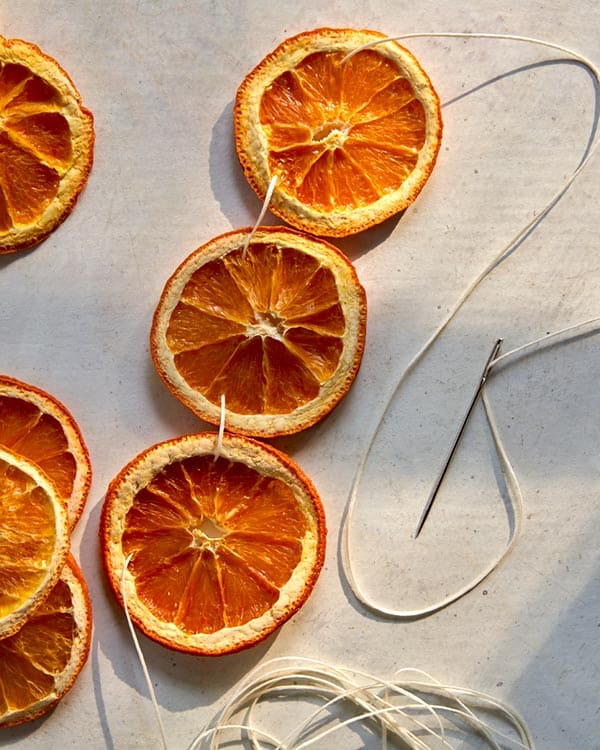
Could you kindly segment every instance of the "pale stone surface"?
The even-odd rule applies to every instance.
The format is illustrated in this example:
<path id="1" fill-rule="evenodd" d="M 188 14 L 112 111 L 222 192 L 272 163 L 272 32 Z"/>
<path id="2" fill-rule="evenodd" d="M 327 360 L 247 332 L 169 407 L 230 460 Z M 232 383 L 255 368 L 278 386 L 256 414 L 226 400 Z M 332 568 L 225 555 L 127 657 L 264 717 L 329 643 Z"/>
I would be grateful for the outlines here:
<path id="1" fill-rule="evenodd" d="M 390 676 L 398 667 L 417 666 L 446 681 L 487 691 L 517 706 L 543 750 L 596 750 L 600 733 L 598 702 L 600 615 L 600 554 L 596 535 L 600 520 L 600 439 L 597 335 L 541 352 L 499 372 L 488 388 L 502 436 L 522 485 L 526 518 L 514 552 L 500 569 L 465 598 L 432 616 L 405 624 L 381 618 L 359 606 L 339 574 L 339 529 L 355 470 L 386 399 L 407 362 L 440 323 L 468 283 L 554 193 L 581 160 L 594 122 L 594 86 L 588 73 L 558 52 L 521 43 L 493 40 L 419 39 L 406 42 L 430 75 L 444 103 L 445 138 L 434 174 L 415 204 L 399 220 L 337 244 L 354 260 L 369 300 L 368 341 L 362 368 L 349 396 L 324 423 L 306 433 L 277 442 L 311 477 L 324 500 L 330 532 L 327 564 L 308 604 L 263 646 L 222 659 L 195 659 L 142 640 L 172 748 L 183 748 L 211 720 L 237 682 L 257 663 L 278 655 L 302 654 Z M 95 471 L 90 501 L 72 542 L 91 588 L 95 617 L 95 638 L 90 660 L 75 687 L 47 721 L 1 732 L 0 741 L 18 750 L 54 747 L 125 750 L 161 746 L 151 707 L 123 616 L 103 580 L 96 538 L 100 509 L 106 485 L 128 460 L 154 442 L 204 428 L 195 417 L 169 395 L 153 370 L 147 345 L 151 317 L 165 280 L 189 252 L 223 231 L 252 224 L 261 207 L 244 180 L 232 146 L 232 104 L 240 79 L 285 36 L 319 26 L 357 26 L 397 34 L 421 31 L 475 31 L 527 35 L 562 44 L 600 61 L 600 8 L 595 2 L 529 2 L 508 6 L 499 0 L 480 0 L 467 10 L 455 3 L 330 2 L 120 2 L 12 0 L 2 10 L 2 34 L 34 41 L 67 69 L 95 117 L 96 153 L 91 178 L 73 213 L 40 248 L 0 261 L 0 370 L 55 394 L 75 414 L 86 439 Z M 475 573 L 503 544 L 508 529 L 496 463 L 483 415 L 479 407 L 418 545 L 410 539 L 414 526 L 494 339 L 503 336 L 506 350 L 598 314 L 599 164 L 597 158 L 535 231 L 481 285 L 396 398 L 367 466 L 352 531 L 358 575 L 369 590 L 394 607 L 424 604 Z"/>

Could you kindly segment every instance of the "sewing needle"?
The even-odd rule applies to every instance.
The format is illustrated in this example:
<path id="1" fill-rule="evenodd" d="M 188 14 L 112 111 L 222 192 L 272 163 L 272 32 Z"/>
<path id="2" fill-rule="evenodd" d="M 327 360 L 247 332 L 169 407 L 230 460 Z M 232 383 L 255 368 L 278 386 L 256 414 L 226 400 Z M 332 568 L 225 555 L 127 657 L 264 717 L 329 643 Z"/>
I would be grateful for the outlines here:
<path id="1" fill-rule="evenodd" d="M 487 360 L 478 385 L 465 416 L 455 437 L 446 460 L 430 494 L 423 510 L 413 538 L 416 539 L 421 531 L 432 507 L 437 494 L 449 467 L 461 437 L 465 429 L 472 411 L 486 381 L 493 362 L 499 351 L 503 340 L 498 338 Z"/>

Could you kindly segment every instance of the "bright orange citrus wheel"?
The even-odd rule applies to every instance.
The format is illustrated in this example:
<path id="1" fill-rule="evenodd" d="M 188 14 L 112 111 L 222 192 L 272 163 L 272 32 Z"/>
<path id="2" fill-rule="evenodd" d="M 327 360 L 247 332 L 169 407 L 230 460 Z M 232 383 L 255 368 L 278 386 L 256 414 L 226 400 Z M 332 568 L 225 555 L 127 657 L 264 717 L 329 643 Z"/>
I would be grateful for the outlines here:
<path id="1" fill-rule="evenodd" d="M 0 446 L 0 639 L 16 632 L 48 595 L 59 577 L 69 551 L 69 531 L 66 511 L 54 487 L 45 475 L 34 464 Z"/>
<path id="2" fill-rule="evenodd" d="M 327 28 L 306 32 L 286 40 L 246 76 L 237 93 L 234 113 L 236 149 L 248 182 L 263 200 L 273 175 L 279 179 L 269 206 L 273 212 L 295 227 L 323 236 L 343 236 L 353 234 L 372 226 L 406 208 L 420 192 L 434 167 L 441 141 L 442 127 L 439 99 L 426 73 L 412 54 L 396 42 L 380 42 L 384 35 L 373 31 Z M 353 53 L 365 44 L 373 46 Z"/>
<path id="3" fill-rule="evenodd" d="M 65 406 L 52 396 L 37 388 L 9 377 L 0 375 L 0 444 L 31 461 L 44 471 L 53 483 L 67 508 L 70 526 L 74 526 L 81 514 L 90 489 L 91 477 L 91 467 L 88 452 L 77 424 Z"/>
<path id="4" fill-rule="evenodd" d="M 82 104 L 80 96 L 72 81 L 59 64 L 31 43 L 16 39 L 8 40 L 0 36 L 0 253 L 9 253 L 37 245 L 68 215 L 86 181 L 92 165 L 94 136 L 92 115 Z"/>
<path id="5" fill-rule="evenodd" d="M 131 557 L 124 576 L 125 599 L 133 622 L 149 637 L 170 648 L 200 655 L 219 655 L 244 649 L 263 640 L 298 610 L 313 589 L 324 560 L 326 530 L 323 509 L 315 489 L 296 464 L 278 450 L 241 436 L 225 435 L 219 457 L 215 461 L 216 436 L 213 432 L 181 437 L 149 448 L 126 466 L 110 484 L 103 509 L 100 530 L 102 554 L 108 577 L 118 599 L 123 603 L 122 580 L 126 560 Z"/>
<path id="6" fill-rule="evenodd" d="M 18 632 L 0 641 L 0 727 L 12 726 L 33 720 L 52 709 L 72 686 L 88 656 L 92 632 L 91 607 L 86 584 L 75 560 L 71 556 L 63 569 L 60 578 L 42 605 L 35 610 Z"/>
<path id="7" fill-rule="evenodd" d="M 212 424 L 219 424 L 222 394 L 225 398 L 227 430 L 264 438 L 294 433 L 314 424 L 330 412 L 348 391 L 358 371 L 364 347 L 366 320 L 366 298 L 353 266 L 345 256 L 327 242 L 284 228 L 262 227 L 253 236 L 247 249 L 243 248 L 250 230 L 234 231 L 216 238 L 190 255 L 168 280 L 153 318 L 151 349 L 157 371 L 171 392 L 199 416 Z"/>

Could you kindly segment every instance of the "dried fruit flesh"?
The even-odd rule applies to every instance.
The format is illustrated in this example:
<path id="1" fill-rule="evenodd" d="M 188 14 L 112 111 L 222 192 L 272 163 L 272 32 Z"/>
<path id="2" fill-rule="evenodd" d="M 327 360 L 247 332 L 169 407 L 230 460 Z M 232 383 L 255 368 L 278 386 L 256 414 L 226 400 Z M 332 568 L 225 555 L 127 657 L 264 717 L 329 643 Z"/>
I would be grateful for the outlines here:
<path id="1" fill-rule="evenodd" d="M 151 339 L 154 364 L 169 389 L 204 420 L 219 424 L 222 395 L 225 399 L 227 430 L 255 436 L 274 436 L 296 432 L 318 422 L 343 398 L 355 378 L 363 354 L 366 322 L 366 297 L 352 265 L 337 249 L 325 242 L 287 229 L 261 227 L 246 246 L 248 229 L 219 236 L 186 258 L 167 283 L 154 316 Z"/>
<path id="2" fill-rule="evenodd" d="M 0 444 L 37 465 L 51 480 L 67 508 L 70 526 L 74 526 L 81 514 L 88 495 L 91 481 L 91 467 L 88 452 L 80 430 L 72 415 L 63 404 L 51 395 L 36 387 L 6 376 L 0 376 Z"/>
<path id="3" fill-rule="evenodd" d="M 14 252 L 36 245 L 58 226 L 70 212 L 86 181 L 92 165 L 94 136 L 92 115 L 83 105 L 79 94 L 70 78 L 58 63 L 28 41 L 0 38 L 0 253 Z"/>
<path id="4" fill-rule="evenodd" d="M 91 606 L 85 581 L 74 559 L 70 557 L 62 571 L 61 576 L 47 598 L 30 616 L 24 625 L 13 635 L 0 640 L 0 727 L 7 727 L 33 720 L 49 711 L 66 693 L 72 686 L 88 656 L 91 640 Z"/>
<path id="5" fill-rule="evenodd" d="M 325 542 L 325 525 L 322 507 L 314 487 L 293 462 L 278 451 L 243 437 L 225 434 L 219 455 L 215 458 L 216 434 L 206 433 L 179 438 L 150 448 L 124 468 L 109 487 L 102 515 L 101 544 L 105 566 L 116 595 L 123 600 L 122 581 L 125 561 L 130 558 L 124 580 L 127 604 L 133 620 L 150 637 L 167 646 L 192 653 L 215 655 L 236 651 L 261 641 L 293 614 L 305 601 L 314 585 L 323 562 Z"/>
<path id="6" fill-rule="evenodd" d="M 0 446 L 0 639 L 13 634 L 48 595 L 58 578 L 66 560 L 69 548 L 69 531 L 66 511 L 50 481 L 35 465 Z"/>
<path id="7" fill-rule="evenodd" d="M 273 176 L 279 178 L 269 208 L 297 228 L 327 236 L 343 236 L 361 231 L 406 208 L 416 198 L 432 171 L 439 150 L 442 128 L 439 100 L 431 82 L 413 55 L 395 42 L 382 42 L 383 33 L 345 29 L 319 29 L 287 39 L 246 77 L 238 90 L 234 115 L 237 153 L 248 180 L 262 199 Z"/>

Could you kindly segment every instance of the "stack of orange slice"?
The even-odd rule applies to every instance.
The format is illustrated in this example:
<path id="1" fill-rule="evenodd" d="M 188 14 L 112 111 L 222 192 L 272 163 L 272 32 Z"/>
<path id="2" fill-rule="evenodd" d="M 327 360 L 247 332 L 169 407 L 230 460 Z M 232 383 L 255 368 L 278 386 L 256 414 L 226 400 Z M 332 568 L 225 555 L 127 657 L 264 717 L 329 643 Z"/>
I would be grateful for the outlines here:
<path id="1" fill-rule="evenodd" d="M 70 554 L 70 532 L 80 515 L 89 490 L 91 470 L 87 450 L 73 417 L 59 401 L 39 389 L 8 377 L 0 377 L 0 726 L 8 726 L 31 720 L 49 710 L 69 690 L 87 658 L 91 636 L 91 609 L 86 585 L 80 570 Z"/>
<path id="2" fill-rule="evenodd" d="M 90 461 L 76 421 L 61 403 L 40 389 L 0 375 L 0 726 L 19 724 L 45 713 L 69 690 L 87 658 L 91 636 L 91 608 L 85 580 L 70 553 L 70 533 L 81 514 L 90 486 Z M 0 255 L 30 248 L 45 239 L 69 214 L 87 180 L 92 165 L 94 137 L 93 120 L 69 76 L 57 62 L 28 41 L 0 38 Z"/>

